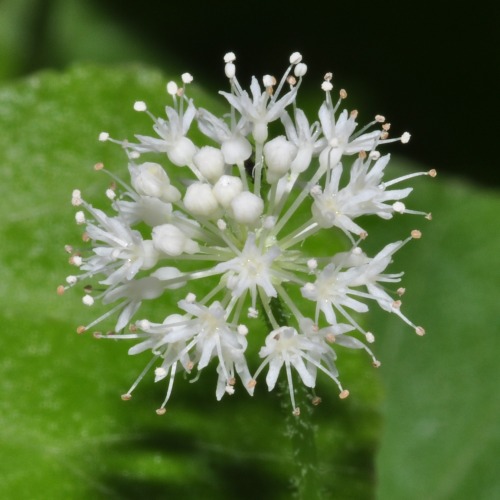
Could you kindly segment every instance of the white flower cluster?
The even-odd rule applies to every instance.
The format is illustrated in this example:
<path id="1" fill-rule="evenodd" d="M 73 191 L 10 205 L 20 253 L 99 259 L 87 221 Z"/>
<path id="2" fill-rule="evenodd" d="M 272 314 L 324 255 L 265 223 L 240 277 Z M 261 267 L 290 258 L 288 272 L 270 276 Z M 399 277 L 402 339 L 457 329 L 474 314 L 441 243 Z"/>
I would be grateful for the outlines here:
<path id="1" fill-rule="evenodd" d="M 348 94 L 342 89 L 337 103 L 332 102 L 332 75 L 328 72 L 321 87 L 325 97 L 313 124 L 297 106 L 297 94 L 307 69 L 299 53 L 291 54 L 289 67 L 279 82 L 270 75 L 263 76 L 263 89 L 254 76 L 248 93 L 237 80 L 234 53 L 227 53 L 224 60 L 231 91 L 220 93 L 230 105 L 229 113 L 221 118 L 195 105 L 185 91 L 193 76 L 183 73 L 181 87 L 170 81 L 166 87 L 173 100 L 173 107 L 166 106 L 166 118 L 155 118 L 141 100 L 133 108 L 151 116 L 156 137 L 136 135 L 137 142 L 113 140 L 108 133 L 100 133 L 99 140 L 119 143 L 127 153 L 130 182 L 124 182 L 109 172 L 114 181 L 106 193 L 112 206 L 110 215 L 84 201 L 79 190 L 73 191 L 72 204 L 77 207 L 76 223 L 85 226 L 83 238 L 90 248 L 76 251 L 69 246 L 70 262 L 79 272 L 67 277 L 67 285 L 58 287 L 59 294 L 80 282 L 86 282 L 83 304 L 92 306 L 96 300 L 114 305 L 102 316 L 76 331 L 85 332 L 113 315 L 117 318 L 112 333 L 96 333 L 97 337 L 139 340 L 129 351 L 130 355 L 150 350 L 154 356 L 123 399 L 129 399 L 134 388 L 154 364 L 155 381 L 167 379 L 166 398 L 157 412 L 162 414 L 171 395 L 176 372 L 200 372 L 215 359 L 218 378 L 215 397 L 220 400 L 225 393 L 233 394 L 239 382 L 252 395 L 260 373 L 267 369 L 266 386 L 272 391 L 284 366 L 294 414 L 298 415 L 293 386 L 294 377 L 313 390 L 319 370 L 337 384 L 341 399 L 349 395 L 338 379 L 334 346 L 366 350 L 376 367 L 380 364 L 366 344 L 374 341 L 375 337 L 358 323 L 358 314 L 368 312 L 368 303 L 376 303 L 384 310 L 398 315 L 421 336 L 425 329 L 413 324 L 401 311 L 402 287 L 391 296 L 384 284 L 399 282 L 402 274 L 385 273 L 396 251 L 421 233 L 415 229 L 407 239 L 388 244 L 371 258 L 360 248 L 368 233 L 362 227 L 362 215 L 391 219 L 395 213 L 427 214 L 407 209 L 403 202 L 413 188 L 391 188 L 417 175 L 435 175 L 435 171 L 415 173 L 387 181 L 382 180 L 390 157 L 379 154 L 378 147 L 393 141 L 408 142 L 409 133 L 389 139 L 389 125 L 381 115 L 357 132 L 357 111 L 338 110 Z M 143 301 L 157 299 L 173 293 L 182 294 L 176 310 L 162 311 L 158 300 L 159 322 L 143 319 L 131 323 Z M 325 247 L 324 234 L 339 233 L 348 251 L 336 253 Z M 261 362 L 252 373 L 247 360 L 247 343 L 261 345 Z M 205 145 L 196 144 L 189 136 L 194 122 L 207 140 Z M 281 121 L 283 134 L 271 138 L 269 123 Z M 348 168 L 345 157 L 357 155 Z M 210 290 L 203 296 L 199 296 L 199 290 Z M 147 153 L 157 156 L 142 160 Z M 92 289 L 92 279 L 100 284 Z"/>

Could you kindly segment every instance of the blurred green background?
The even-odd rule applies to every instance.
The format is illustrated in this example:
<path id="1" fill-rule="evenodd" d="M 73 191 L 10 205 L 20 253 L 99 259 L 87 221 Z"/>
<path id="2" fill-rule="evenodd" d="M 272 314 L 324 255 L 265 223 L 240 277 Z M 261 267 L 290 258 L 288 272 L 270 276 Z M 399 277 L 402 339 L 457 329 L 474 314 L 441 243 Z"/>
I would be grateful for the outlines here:
<path id="1" fill-rule="evenodd" d="M 387 115 L 395 130 L 412 132 L 411 144 L 393 148 L 396 170 L 438 168 L 438 179 L 417 179 L 411 206 L 434 212 L 433 222 L 405 218 L 387 224 L 372 221 L 373 248 L 403 237 L 418 224 L 425 236 L 396 255 L 394 270 L 405 270 L 405 311 L 427 328 L 428 336 L 416 339 L 396 318 L 374 313 L 371 321 L 379 335 L 375 348 L 383 367 L 375 374 L 359 355 L 343 354 L 343 378 L 351 390 L 351 398 L 340 405 L 329 383 L 319 384 L 323 402 L 313 415 L 318 431 L 319 478 L 326 498 L 435 499 L 500 498 L 496 461 L 500 451 L 498 379 L 500 257 L 498 171 L 492 160 L 497 116 L 490 69 L 494 62 L 493 17 L 484 1 L 471 9 L 454 5 L 329 2 L 327 7 L 312 3 L 183 3 L 70 0 L 4 0 L 0 2 L 0 149 L 1 277 L 0 492 L 1 498 L 289 498 L 290 449 L 282 431 L 286 423 L 275 395 L 260 391 L 252 401 L 242 395 L 214 404 L 214 381 L 207 372 L 197 384 L 176 383 L 173 409 L 161 419 L 153 412 L 164 391 L 146 379 L 128 405 L 119 400 L 147 360 L 127 357 L 128 343 L 101 342 L 74 334 L 74 326 L 89 319 L 76 294 L 57 297 L 53 291 L 68 272 L 63 244 L 77 240 L 68 196 L 76 186 L 98 201 L 105 183 L 90 167 L 99 160 L 123 170 L 122 152 L 95 140 L 103 128 L 118 138 L 148 130 L 149 124 L 130 109 L 135 99 L 144 99 L 159 114 L 165 102 L 164 81 L 188 70 L 196 76 L 195 94 L 204 106 L 216 105 L 204 92 L 225 86 L 221 59 L 226 50 L 236 51 L 242 82 L 254 74 L 281 72 L 291 51 L 300 50 L 309 66 L 305 92 L 318 105 L 316 89 L 325 71 L 333 70 L 338 86 L 349 89 L 348 105 L 360 109 L 361 122 L 376 113 Z"/>

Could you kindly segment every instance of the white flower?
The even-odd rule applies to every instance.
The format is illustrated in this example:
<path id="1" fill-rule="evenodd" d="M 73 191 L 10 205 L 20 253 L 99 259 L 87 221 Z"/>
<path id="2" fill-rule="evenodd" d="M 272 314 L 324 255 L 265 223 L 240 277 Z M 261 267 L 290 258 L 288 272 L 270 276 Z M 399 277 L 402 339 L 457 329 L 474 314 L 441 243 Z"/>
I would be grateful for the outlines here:
<path id="1" fill-rule="evenodd" d="M 248 93 L 237 86 L 234 87 L 234 93 L 220 92 L 228 101 L 233 107 L 241 113 L 242 117 L 252 124 L 252 134 L 254 139 L 259 143 L 263 143 L 267 140 L 268 134 L 267 124 L 281 117 L 286 107 L 295 100 L 297 88 L 294 88 L 278 100 L 271 98 L 270 93 L 266 90 L 262 91 L 256 78 L 253 76 L 250 88 L 252 96 L 251 99 Z"/>
<path id="2" fill-rule="evenodd" d="M 129 399 L 140 381 L 152 370 L 155 382 L 166 381 L 166 396 L 157 413 L 165 413 L 178 371 L 197 380 L 202 371 L 213 365 L 217 374 L 215 399 L 237 392 L 240 383 L 251 396 L 258 376 L 267 368 L 266 380 L 269 391 L 274 389 L 284 366 L 294 414 L 298 415 L 291 371 L 295 370 L 302 385 L 313 390 L 318 374 L 329 378 L 338 386 L 341 399 L 349 395 L 339 381 L 336 346 L 366 351 L 376 367 L 380 364 L 366 344 L 375 341 L 375 335 L 358 324 L 357 316 L 368 312 L 370 303 L 398 316 L 421 336 L 425 332 L 401 313 L 402 286 L 394 294 L 385 285 L 399 283 L 403 274 L 387 271 L 397 251 L 410 240 L 421 237 L 416 229 L 408 239 L 389 244 L 371 258 L 360 248 L 367 235 L 359 218 L 369 215 L 388 220 L 396 214 L 421 214 L 401 202 L 411 194 L 411 187 L 396 189 L 391 187 L 418 175 L 435 176 L 435 171 L 414 173 L 384 181 L 390 155 L 381 156 L 377 147 L 395 140 L 407 143 L 409 134 L 390 140 L 384 117 L 377 115 L 374 121 L 357 132 L 356 112 L 336 111 L 347 94 L 341 89 L 339 104 L 331 103 L 332 75 L 326 74 L 322 87 L 327 96 L 319 111 L 319 121 L 310 124 L 304 112 L 294 105 L 306 67 L 299 52 L 290 55 L 290 64 L 279 83 L 270 74 L 263 77 L 264 90 L 253 77 L 249 93 L 241 87 L 236 77 L 235 54 L 229 53 L 223 58 L 231 92 L 221 92 L 230 105 L 229 113 L 221 117 L 203 109 L 196 110 L 193 100 L 186 97 L 186 87 L 193 80 L 189 72 L 182 75 L 183 88 L 171 81 L 166 85 L 174 107 L 166 107 L 166 119 L 153 117 L 142 100 L 135 103 L 135 110 L 150 114 L 157 137 L 138 135 L 139 144 L 117 141 L 102 132 L 98 139 L 118 143 L 125 149 L 129 178 L 126 182 L 97 163 L 96 170 L 108 173 L 113 183 L 105 191 L 112 215 L 87 203 L 78 189 L 72 191 L 71 201 L 76 210 L 75 222 L 83 229 L 84 248 L 67 247 L 70 264 L 77 268 L 57 290 L 59 294 L 84 282 L 82 303 L 92 309 L 98 301 L 111 308 L 77 331 L 81 334 L 110 319 L 115 332 L 95 335 L 101 338 L 136 340 L 129 355 L 150 351 L 153 357 L 122 399 Z M 154 304 L 149 318 L 133 322 L 146 299 Z M 249 366 L 256 364 L 248 355 L 260 345 L 261 362 L 252 378 Z M 142 159 L 142 154 L 164 152 L 170 161 Z M 207 143 L 190 134 L 194 120 Z M 185 166 L 181 179 L 175 166 Z M 359 157 L 350 163 L 348 156 L 357 153 Z M 380 130 L 366 131 L 376 125 Z"/>

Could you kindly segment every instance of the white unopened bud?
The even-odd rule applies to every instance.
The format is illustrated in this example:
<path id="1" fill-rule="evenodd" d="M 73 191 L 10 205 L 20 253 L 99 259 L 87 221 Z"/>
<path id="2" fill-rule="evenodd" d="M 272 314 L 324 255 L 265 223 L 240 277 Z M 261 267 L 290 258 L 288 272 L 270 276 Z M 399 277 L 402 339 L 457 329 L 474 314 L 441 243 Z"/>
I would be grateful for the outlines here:
<path id="1" fill-rule="evenodd" d="M 218 202 L 212 191 L 212 187 L 208 184 L 196 182 L 190 185 L 189 185 L 186 191 L 183 202 L 186 209 L 195 215 L 209 217 L 213 216 L 218 211 L 219 207 Z"/>
<path id="2" fill-rule="evenodd" d="M 263 152 L 266 164 L 268 169 L 267 174 L 267 180 L 271 183 L 275 182 L 290 170 L 290 166 L 297 153 L 297 148 L 283 136 L 278 136 L 265 144 Z"/>
<path id="3" fill-rule="evenodd" d="M 224 168 L 225 164 L 222 152 L 217 148 L 210 146 L 203 146 L 193 157 L 193 161 L 195 165 L 201 173 L 209 182 L 214 183 L 221 177 L 224 172 Z"/>
<path id="4" fill-rule="evenodd" d="M 228 208 L 232 200 L 242 191 L 243 187 L 242 180 L 238 177 L 226 175 L 222 175 L 213 188 L 213 194 L 221 206 L 225 208 Z"/>
<path id="5" fill-rule="evenodd" d="M 246 138 L 242 137 L 235 137 L 223 142 L 221 146 L 221 150 L 226 164 L 231 165 L 237 164 L 245 161 L 251 156 L 252 152 L 252 146 Z"/>
<path id="6" fill-rule="evenodd" d="M 174 165 L 179 166 L 185 166 L 190 164 L 195 153 L 196 153 L 197 149 L 191 140 L 186 137 L 179 137 L 172 146 L 167 149 L 167 155 L 169 159 Z"/>
<path id="7" fill-rule="evenodd" d="M 186 237 L 184 233 L 177 227 L 171 224 L 163 224 L 153 228 L 152 236 L 154 245 L 157 250 L 171 256 L 177 256 L 183 253 L 193 254 L 199 251 L 199 247 L 196 242 Z"/>
<path id="8" fill-rule="evenodd" d="M 264 208 L 264 203 L 262 199 L 256 195 L 248 191 L 243 191 L 234 198 L 231 203 L 231 207 L 234 219 L 239 223 L 248 224 L 252 224 L 256 223 L 263 212 Z"/>
<path id="9" fill-rule="evenodd" d="M 160 199 L 166 202 L 175 202 L 179 200 L 181 196 L 180 192 L 175 187 L 170 184 L 170 179 L 161 165 L 153 162 L 146 162 L 138 166 L 130 165 L 129 169 L 131 176 L 132 185 L 138 194 Z"/>

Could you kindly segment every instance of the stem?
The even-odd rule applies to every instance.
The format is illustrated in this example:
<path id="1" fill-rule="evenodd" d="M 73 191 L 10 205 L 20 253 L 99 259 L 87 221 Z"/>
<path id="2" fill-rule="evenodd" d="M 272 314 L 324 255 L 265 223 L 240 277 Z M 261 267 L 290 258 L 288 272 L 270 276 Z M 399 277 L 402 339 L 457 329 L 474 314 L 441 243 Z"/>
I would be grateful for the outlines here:
<path id="1" fill-rule="evenodd" d="M 300 500 L 321 500 L 322 496 L 320 486 L 318 464 L 316 448 L 316 429 L 312 422 L 313 408 L 311 401 L 311 396 L 303 384 L 294 384 L 295 397 L 297 406 L 302 411 L 298 417 L 292 414 L 293 410 L 288 391 L 288 385 L 286 379 L 280 379 L 277 392 L 281 402 L 281 406 L 285 414 L 285 425 L 283 429 L 285 439 L 290 441 L 292 445 L 292 471 L 290 480 L 293 491 L 293 498 Z M 271 298 L 267 308 L 270 308 L 275 321 L 281 326 L 288 326 L 288 314 L 279 298 Z M 270 320 L 265 318 L 268 328 L 273 329 Z"/>

